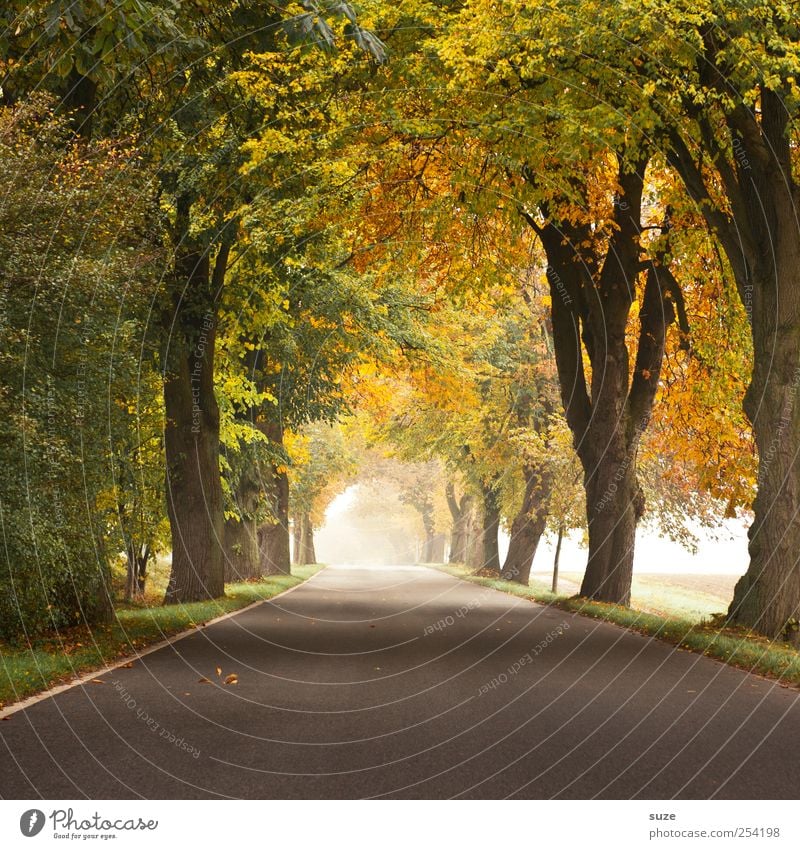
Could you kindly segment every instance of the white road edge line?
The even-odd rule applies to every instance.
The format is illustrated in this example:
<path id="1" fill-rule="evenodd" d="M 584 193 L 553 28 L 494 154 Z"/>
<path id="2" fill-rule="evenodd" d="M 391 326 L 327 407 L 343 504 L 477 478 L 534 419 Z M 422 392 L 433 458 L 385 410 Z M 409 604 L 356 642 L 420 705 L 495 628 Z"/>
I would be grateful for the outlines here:
<path id="1" fill-rule="evenodd" d="M 261 599 L 240 608 L 178 633 L 166 639 L 148 646 L 141 651 L 122 657 L 112 664 L 101 667 L 83 674 L 71 681 L 33 695 L 0 710 L 0 720 L 75 687 L 81 686 L 99 676 L 107 674 L 131 662 L 142 658 L 177 642 L 209 626 L 233 617 L 253 608 L 288 594 L 306 585 L 324 571 L 328 566 L 323 566 L 320 570 L 298 584 L 267 598 Z"/>

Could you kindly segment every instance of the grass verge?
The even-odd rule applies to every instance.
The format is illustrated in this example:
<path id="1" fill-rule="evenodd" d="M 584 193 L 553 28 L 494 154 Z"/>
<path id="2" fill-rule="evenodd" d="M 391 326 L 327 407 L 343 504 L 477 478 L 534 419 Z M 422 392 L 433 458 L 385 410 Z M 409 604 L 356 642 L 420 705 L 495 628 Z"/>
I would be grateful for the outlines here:
<path id="1" fill-rule="evenodd" d="M 121 605 L 116 608 L 114 622 L 108 626 L 78 627 L 34 641 L 24 647 L 11 645 L 0 641 L 0 708 L 109 664 L 161 640 L 258 601 L 268 599 L 306 580 L 320 570 L 322 566 L 293 567 L 293 575 L 274 576 L 258 582 L 227 585 L 224 598 L 203 602 L 171 606 Z"/>
<path id="2" fill-rule="evenodd" d="M 720 627 L 712 621 L 693 622 L 686 619 L 647 613 L 616 605 L 554 594 L 539 584 L 527 586 L 495 578 L 479 576 L 464 566 L 437 565 L 437 569 L 459 578 L 510 594 L 618 625 L 633 631 L 666 641 L 684 650 L 700 653 L 748 671 L 779 680 L 782 684 L 800 687 L 800 652 L 788 645 L 753 635 L 741 629 Z"/>

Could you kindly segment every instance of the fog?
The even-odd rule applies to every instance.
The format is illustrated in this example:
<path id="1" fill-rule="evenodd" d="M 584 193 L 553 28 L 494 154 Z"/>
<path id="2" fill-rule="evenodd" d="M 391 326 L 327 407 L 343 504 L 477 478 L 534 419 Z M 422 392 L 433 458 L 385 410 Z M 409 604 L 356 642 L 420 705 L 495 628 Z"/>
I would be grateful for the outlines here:
<path id="1" fill-rule="evenodd" d="M 328 508 L 323 526 L 315 533 L 316 552 L 320 562 L 331 564 L 386 565 L 410 564 L 417 561 L 420 549 L 421 530 L 418 513 L 399 501 L 393 489 L 364 491 L 355 484 L 336 498 Z M 747 566 L 747 523 L 740 519 L 729 519 L 713 532 L 698 526 L 689 526 L 698 540 L 697 552 L 693 553 L 646 526 L 641 527 L 637 536 L 635 571 L 646 573 L 743 574 Z M 573 533 L 563 540 L 560 569 L 566 573 L 582 572 L 585 566 L 586 554 L 581 533 Z M 533 573 L 543 576 L 551 573 L 556 539 L 547 535 L 540 545 L 533 563 Z M 508 546 L 508 536 L 500 532 L 500 551 L 502 559 Z"/>

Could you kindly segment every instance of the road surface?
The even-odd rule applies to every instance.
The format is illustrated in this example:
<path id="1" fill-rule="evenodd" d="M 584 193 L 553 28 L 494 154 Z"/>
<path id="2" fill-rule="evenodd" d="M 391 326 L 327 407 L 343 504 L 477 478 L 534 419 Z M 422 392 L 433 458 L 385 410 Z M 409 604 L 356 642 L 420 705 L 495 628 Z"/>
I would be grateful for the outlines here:
<path id="1" fill-rule="evenodd" d="M 646 637 L 465 582 L 427 568 L 328 568 L 295 590 L 211 626 L 122 668 L 35 704 L 0 723 L 0 793 L 5 798 L 499 798 L 797 798 L 800 787 L 800 695 L 771 682 Z M 223 683 L 233 673 L 239 683 Z"/>

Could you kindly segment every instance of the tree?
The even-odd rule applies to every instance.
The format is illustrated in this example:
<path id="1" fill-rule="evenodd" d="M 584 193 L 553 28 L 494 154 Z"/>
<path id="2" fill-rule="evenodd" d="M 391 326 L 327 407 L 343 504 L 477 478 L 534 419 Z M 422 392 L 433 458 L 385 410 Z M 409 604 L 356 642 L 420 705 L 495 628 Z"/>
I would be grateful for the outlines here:
<path id="1" fill-rule="evenodd" d="M 143 151 L 155 166 L 172 256 L 161 311 L 168 507 L 172 536 L 172 571 L 165 600 L 181 602 L 219 596 L 223 591 L 223 497 L 219 466 L 219 409 L 213 386 L 219 303 L 235 244 L 242 242 L 240 217 L 255 192 L 276 188 L 270 177 L 280 178 L 268 165 L 261 186 L 244 187 L 239 177 L 246 144 L 261 127 L 280 117 L 279 108 L 265 112 L 256 99 L 245 96 L 234 78 L 251 56 L 280 52 L 286 45 L 284 37 L 332 50 L 337 40 L 328 18 L 344 19 L 342 34 L 378 61 L 385 59 L 382 42 L 360 26 L 347 3 L 312 4 L 294 16 L 279 3 L 268 6 L 247 0 L 225 5 L 122 2 L 108 14 L 103 3 L 90 3 L 78 9 L 66 2 L 15 4 L 6 14 L 4 39 L 12 55 L 24 58 L 7 81 L 11 91 L 23 90 L 32 74 L 43 73 L 56 89 L 77 97 L 77 128 L 82 136 L 124 126 L 148 141 Z"/>
<path id="2" fill-rule="evenodd" d="M 148 429 L 135 411 L 141 400 L 147 418 L 160 416 L 150 406 L 154 373 L 147 359 L 147 307 L 155 287 L 160 251 L 151 228 L 146 174 L 139 171 L 134 151 L 122 144 L 74 142 L 71 126 L 49 97 L 39 96 L 0 110 L 0 188 L 4 201 L 0 208 L 0 362 L 3 368 L 0 389 L 0 464 L 0 512 L 5 550 L 0 565 L 0 632 L 12 638 L 77 624 L 107 622 L 111 614 L 110 552 L 121 548 L 128 520 L 145 525 L 148 539 L 155 541 L 160 505 L 149 499 L 150 461 L 159 450 L 148 444 L 144 487 L 133 475 L 121 474 L 121 461 L 133 472 L 139 463 L 134 455 Z M 142 376 L 139 391 L 130 380 L 131 373 Z M 147 501 L 134 506 L 139 494 Z"/>
<path id="3" fill-rule="evenodd" d="M 303 565 L 317 563 L 314 543 L 314 529 L 321 524 L 326 509 L 330 503 L 346 486 L 356 471 L 356 461 L 345 440 L 341 426 L 317 423 L 306 426 L 299 434 L 288 434 L 287 445 L 289 460 L 290 502 L 294 528 L 294 564 Z"/>
<path id="4" fill-rule="evenodd" d="M 638 131 L 663 151 L 722 250 L 749 321 L 753 353 L 753 372 L 743 401 L 759 452 L 758 488 L 750 537 L 750 568 L 737 587 L 729 613 L 732 621 L 772 637 L 793 634 L 800 607 L 800 572 L 795 555 L 800 540 L 800 467 L 797 461 L 800 435 L 800 410 L 795 402 L 800 351 L 800 310 L 795 281 L 800 238 L 794 212 L 798 191 L 792 129 L 797 113 L 795 79 L 800 61 L 800 46 L 790 5 L 755 1 L 742 4 L 732 2 L 668 3 L 656 0 L 608 5 L 567 1 L 556 4 L 532 4 L 513 24 L 518 31 L 532 23 L 538 47 L 526 58 L 522 75 L 527 82 L 536 79 L 548 61 L 551 75 L 578 97 L 587 97 L 597 106 L 591 114 L 603 124 L 605 137 L 623 139 L 630 131 L 632 115 Z M 519 79 L 519 66 L 504 59 L 502 74 Z M 484 4 L 474 3 L 468 13 L 473 16 Z"/>
<path id="5" fill-rule="evenodd" d="M 624 604 L 629 602 L 636 525 L 644 512 L 643 494 L 636 476 L 636 460 L 641 436 L 649 422 L 659 380 L 668 326 L 681 314 L 683 299 L 668 257 L 668 210 L 659 210 L 658 193 L 647 182 L 653 147 L 638 127 L 627 127 L 615 137 L 602 133 L 602 108 L 578 85 L 547 74 L 550 21 L 534 13 L 512 18 L 479 1 L 466 5 L 456 26 L 440 40 L 439 52 L 451 71 L 452 85 L 461 97 L 466 87 L 487 92 L 473 101 L 472 110 L 492 116 L 478 126 L 478 164 L 483 163 L 485 195 L 503 196 L 502 207 L 525 220 L 538 237 L 544 252 L 551 300 L 552 335 L 564 410 L 584 473 L 590 551 L 581 591 L 584 596 Z M 640 303 L 637 339 L 630 340 L 628 332 L 634 303 Z M 526 25 L 538 37 L 519 36 Z M 654 228 L 662 233 L 660 240 L 647 237 Z"/>

